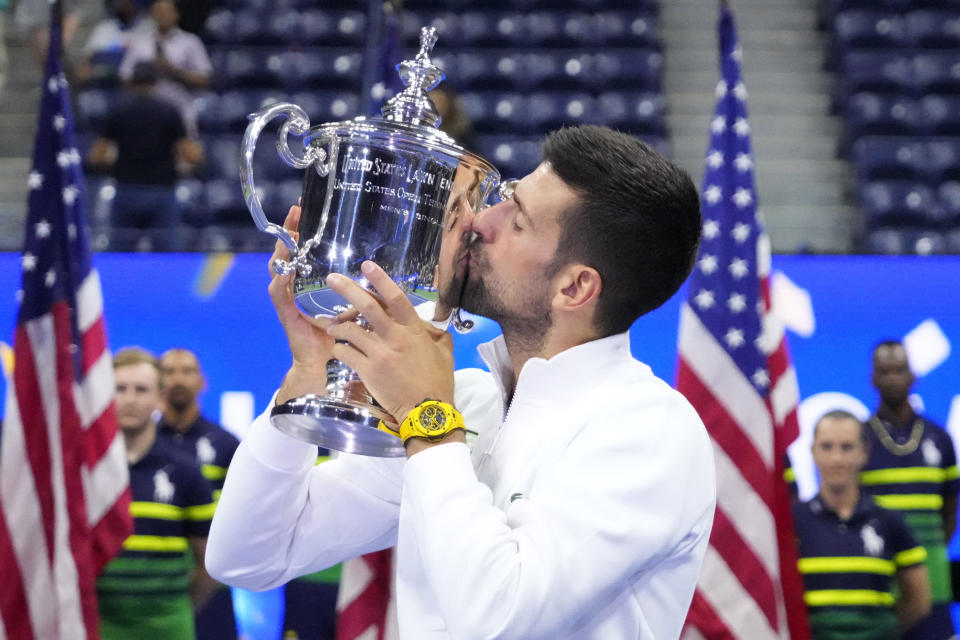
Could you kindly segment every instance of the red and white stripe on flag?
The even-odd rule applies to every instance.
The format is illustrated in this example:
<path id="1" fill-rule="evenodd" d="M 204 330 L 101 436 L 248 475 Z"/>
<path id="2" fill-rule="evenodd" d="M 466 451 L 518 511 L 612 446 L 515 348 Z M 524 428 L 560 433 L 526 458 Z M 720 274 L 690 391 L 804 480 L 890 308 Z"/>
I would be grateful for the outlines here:
<path id="1" fill-rule="evenodd" d="M 0 585 L 0 638 L 37 639 L 98 638 L 94 584 L 97 573 L 116 552 L 132 530 L 126 459 L 122 437 L 118 432 L 113 402 L 114 388 L 112 363 L 105 336 L 98 273 L 93 269 L 77 292 L 77 316 L 83 344 L 83 376 L 75 380 L 71 346 L 70 309 L 64 301 L 54 305 L 50 312 L 16 327 L 13 376 L 8 385 L 0 457 L 0 561 L 4 577 Z"/>
<path id="2" fill-rule="evenodd" d="M 392 589 L 393 557 L 394 552 L 392 548 L 371 553 L 343 562 L 336 609 L 337 613 L 336 640 L 396 640 L 398 636 L 395 605 Z"/>
<path id="3" fill-rule="evenodd" d="M 132 531 L 128 472 L 123 439 L 117 428 L 112 361 L 106 339 L 100 278 L 91 263 L 80 160 L 73 136 L 68 86 L 60 63 L 58 5 L 53 5 L 50 46 L 45 70 L 29 188 L 24 251 L 21 263 L 23 285 L 14 340 L 14 366 L 6 386 L 5 415 L 0 430 L 0 640 L 83 640 L 99 638 L 95 582 L 98 573 Z"/>
<path id="4" fill-rule="evenodd" d="M 801 640 L 809 636 L 796 557 L 788 492 L 782 477 L 785 450 L 798 434 L 796 409 L 799 397 L 795 372 L 791 364 L 783 325 L 771 308 L 769 242 L 763 231 L 757 204 L 747 107 L 747 89 L 741 77 L 741 53 L 730 8 L 721 0 L 719 27 L 721 77 L 716 90 L 717 106 L 710 127 L 710 147 L 707 151 L 701 205 L 703 224 L 700 252 L 688 285 L 690 294 L 681 309 L 677 387 L 697 409 L 712 439 L 717 469 L 717 506 L 710 541 L 688 618 L 684 638 L 763 640 L 781 638 Z"/>

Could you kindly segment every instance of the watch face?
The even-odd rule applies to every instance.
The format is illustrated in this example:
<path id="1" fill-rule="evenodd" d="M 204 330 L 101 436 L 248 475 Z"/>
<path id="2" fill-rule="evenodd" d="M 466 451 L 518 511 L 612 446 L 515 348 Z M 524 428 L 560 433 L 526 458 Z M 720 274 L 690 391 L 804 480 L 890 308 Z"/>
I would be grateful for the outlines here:
<path id="1" fill-rule="evenodd" d="M 435 405 L 428 405 L 422 409 L 418 417 L 418 422 L 421 429 L 429 435 L 437 434 L 443 432 L 447 423 L 448 417 L 442 407 Z"/>

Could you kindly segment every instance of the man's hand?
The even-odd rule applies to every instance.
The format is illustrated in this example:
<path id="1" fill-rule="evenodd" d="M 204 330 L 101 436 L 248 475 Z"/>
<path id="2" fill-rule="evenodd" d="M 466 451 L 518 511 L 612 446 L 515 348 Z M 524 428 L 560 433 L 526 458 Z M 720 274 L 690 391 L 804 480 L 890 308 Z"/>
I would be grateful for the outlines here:
<path id="1" fill-rule="evenodd" d="M 328 330 L 329 336 L 348 343 L 338 342 L 333 348 L 333 355 L 354 369 L 373 397 L 400 423 L 417 404 L 428 398 L 452 403 L 454 386 L 452 338 L 449 334 L 421 320 L 404 293 L 379 266 L 367 260 L 362 266 L 363 275 L 382 298 L 378 300 L 352 280 L 339 274 L 331 274 L 327 279 L 328 285 L 352 304 L 370 325 L 370 331 L 340 317 Z"/>
<path id="2" fill-rule="evenodd" d="M 275 259 L 290 260 L 289 252 L 283 242 L 278 240 L 268 265 L 272 278 L 268 290 L 279 320 L 285 330 L 293 358 L 293 363 L 277 395 L 277 404 L 308 393 L 317 393 L 323 390 L 326 384 L 326 363 L 332 356 L 333 340 L 324 329 L 332 322 L 330 318 L 310 318 L 300 311 L 294 300 L 292 286 L 295 274 L 277 275 L 271 267 Z M 301 213 L 300 206 L 292 206 L 283 224 L 296 241 L 298 237 L 297 228 Z"/>

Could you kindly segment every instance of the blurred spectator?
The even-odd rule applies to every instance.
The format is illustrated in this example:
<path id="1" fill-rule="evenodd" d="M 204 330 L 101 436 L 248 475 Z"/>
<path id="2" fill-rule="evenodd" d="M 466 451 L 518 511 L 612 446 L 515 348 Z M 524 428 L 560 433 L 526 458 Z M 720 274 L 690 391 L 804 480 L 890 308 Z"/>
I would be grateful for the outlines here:
<path id="1" fill-rule="evenodd" d="M 442 119 L 440 129 L 449 135 L 461 146 L 468 150 L 475 151 L 475 144 L 473 126 L 462 104 L 458 94 L 452 88 L 442 85 L 430 91 L 429 95 Z"/>
<path id="2" fill-rule="evenodd" d="M 51 9 L 52 3 L 48 0 L 15 0 L 14 21 L 17 28 L 27 36 L 37 57 L 41 64 L 45 62 L 49 45 Z M 62 42 L 65 47 L 69 44 L 79 25 L 80 21 L 75 0 L 61 0 L 62 14 Z"/>
<path id="3" fill-rule="evenodd" d="M 108 114 L 101 136 L 93 143 L 88 160 L 95 168 L 112 170 L 118 184 L 111 210 L 111 236 L 121 240 L 126 229 L 161 229 L 150 248 L 160 250 L 178 250 L 182 248 L 180 223 L 181 211 L 174 189 L 178 163 L 190 167 L 198 165 L 202 158 L 202 151 L 196 142 L 188 138 L 180 112 L 171 104 L 154 96 L 152 92 L 157 76 L 156 68 L 150 63 L 141 63 L 136 66 L 128 92 Z"/>
<path id="4" fill-rule="evenodd" d="M 119 69 L 131 41 L 137 34 L 147 36 L 152 27 L 142 14 L 140 6 L 132 0 L 106 0 L 107 16 L 96 24 L 82 50 L 82 60 L 76 74 L 80 83 L 113 84 L 119 83 Z"/>
<path id="5" fill-rule="evenodd" d="M 160 380 L 164 403 L 163 414 L 158 425 L 159 436 L 191 457 L 200 467 L 203 476 L 212 486 L 214 503 L 219 497 L 229 464 L 239 443 L 237 439 L 217 424 L 201 415 L 197 397 L 207 386 L 196 354 L 184 348 L 173 348 L 165 352 L 160 359 Z M 235 623 L 230 591 L 222 585 L 212 597 L 210 603 L 197 614 L 195 622 L 199 638 L 235 636 Z"/>
<path id="6" fill-rule="evenodd" d="M 203 561 L 208 531 L 214 508 L 209 484 L 204 480 L 195 462 L 158 435 L 153 415 L 161 403 L 158 362 L 153 355 L 139 348 L 126 348 L 117 352 L 114 360 L 117 417 L 126 447 L 132 497 L 131 512 L 134 517 L 134 533 L 124 543 L 121 553 L 104 568 L 97 581 L 97 590 L 102 640 L 158 639 L 189 640 L 194 639 L 193 611 L 201 608 L 217 585 L 206 572 Z"/>
<path id="7" fill-rule="evenodd" d="M 837 410 L 827 414 L 815 425 L 812 451 L 821 479 L 820 493 L 807 503 L 794 503 L 794 518 L 799 547 L 798 565 L 803 578 L 812 640 L 897 640 L 903 630 L 908 630 L 930 611 L 931 599 L 928 575 L 924 565 L 925 551 L 915 540 L 900 515 L 877 505 L 871 497 L 860 492 L 859 475 L 867 459 L 869 446 L 862 423 L 850 413 Z"/>
<path id="8" fill-rule="evenodd" d="M 204 45 L 198 36 L 183 30 L 178 26 L 179 16 L 177 8 L 172 0 L 154 0 L 150 7 L 150 15 L 156 28 L 151 32 L 136 34 L 131 40 L 129 47 L 120 67 L 120 77 L 125 81 L 130 79 L 137 62 L 153 62 L 160 73 L 156 89 L 156 96 L 170 101 L 182 112 L 189 134 L 196 137 L 196 114 L 193 106 L 194 90 L 207 87 L 210 82 L 212 67 Z"/>
<path id="9" fill-rule="evenodd" d="M 203 416 L 198 403 L 198 396 L 207 386 L 197 356 L 192 351 L 182 348 L 172 348 L 165 352 L 160 359 L 161 381 L 164 403 L 163 414 L 159 423 L 161 436 L 168 438 L 178 447 L 196 459 L 201 466 L 204 475 L 213 487 L 215 498 L 219 497 L 228 466 L 239 443 L 237 439 L 219 425 Z"/>
<path id="10" fill-rule="evenodd" d="M 873 495 L 879 505 L 902 513 L 914 536 L 927 552 L 926 564 L 932 587 L 933 607 L 930 615 L 918 624 L 906 637 L 921 640 L 943 640 L 954 636 L 949 606 L 952 600 L 950 568 L 946 546 L 955 531 L 957 513 L 958 473 L 955 451 L 950 437 L 943 428 L 915 412 L 908 399 L 915 378 L 910 368 L 904 345 L 898 341 L 883 341 L 874 349 L 872 382 L 880 397 L 880 403 L 874 415 L 869 418 L 867 431 L 871 447 L 869 458 L 861 478 L 864 489 Z"/>

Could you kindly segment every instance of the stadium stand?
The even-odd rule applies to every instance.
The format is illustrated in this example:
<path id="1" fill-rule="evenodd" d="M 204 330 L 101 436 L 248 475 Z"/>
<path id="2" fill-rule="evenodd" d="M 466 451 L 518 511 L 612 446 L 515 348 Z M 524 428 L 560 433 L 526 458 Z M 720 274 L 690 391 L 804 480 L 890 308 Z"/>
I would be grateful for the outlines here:
<path id="1" fill-rule="evenodd" d="M 656 0 L 620 2 L 589 0 L 496 0 L 479 7 L 463 0 L 420 0 L 405 3 L 404 34 L 407 56 L 414 54 L 420 26 L 437 26 L 440 38 L 433 57 L 448 76 L 446 84 L 458 92 L 473 126 L 477 149 L 501 168 L 506 178 L 530 172 L 539 158 L 538 139 L 547 131 L 566 124 L 601 123 L 634 133 L 668 152 L 664 101 L 662 95 L 662 57 Z M 289 101 L 301 106 L 315 124 L 363 115 L 360 95 L 368 17 L 348 0 L 325 3 L 322 8 L 304 0 L 225 0 L 207 17 L 203 37 L 215 70 L 211 89 L 196 96 L 199 134 L 206 154 L 204 170 L 178 183 L 177 196 L 183 207 L 185 224 L 196 228 L 190 249 L 209 250 L 229 245 L 247 230 L 254 240 L 244 240 L 245 246 L 268 248 L 272 239 L 255 231 L 241 198 L 237 166 L 239 147 L 248 114 L 273 101 Z M 298 173 L 282 164 L 271 144 L 261 144 L 255 156 L 255 174 L 268 215 L 277 222 L 299 193 Z M 78 125 L 83 140 L 92 140 L 117 93 L 117 87 L 89 86 L 77 98 Z M 90 189 L 99 220 L 108 220 L 110 179 L 102 179 Z M 107 236 L 97 240 L 100 249 L 122 249 Z"/>
<path id="2" fill-rule="evenodd" d="M 837 108 L 844 116 L 847 127 L 841 150 L 849 154 L 859 184 L 857 189 L 862 217 L 862 249 L 884 253 L 930 253 L 957 252 L 960 227 L 957 178 L 960 173 L 960 13 L 957 1 L 893 0 L 869 1 L 829 0 L 823 4 L 823 22 L 831 36 L 831 58 L 838 75 Z"/>

